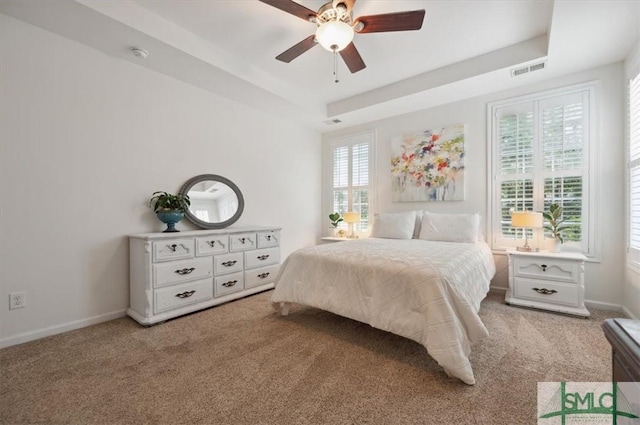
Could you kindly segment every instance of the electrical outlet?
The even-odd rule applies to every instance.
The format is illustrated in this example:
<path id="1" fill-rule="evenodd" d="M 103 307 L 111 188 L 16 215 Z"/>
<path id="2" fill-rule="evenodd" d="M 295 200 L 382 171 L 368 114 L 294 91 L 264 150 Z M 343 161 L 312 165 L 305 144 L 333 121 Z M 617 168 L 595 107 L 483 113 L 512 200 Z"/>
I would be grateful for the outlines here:
<path id="1" fill-rule="evenodd" d="M 17 309 L 26 307 L 26 294 L 23 290 L 19 292 L 12 292 L 9 294 L 10 304 L 9 306 L 10 310 L 13 309 Z"/>

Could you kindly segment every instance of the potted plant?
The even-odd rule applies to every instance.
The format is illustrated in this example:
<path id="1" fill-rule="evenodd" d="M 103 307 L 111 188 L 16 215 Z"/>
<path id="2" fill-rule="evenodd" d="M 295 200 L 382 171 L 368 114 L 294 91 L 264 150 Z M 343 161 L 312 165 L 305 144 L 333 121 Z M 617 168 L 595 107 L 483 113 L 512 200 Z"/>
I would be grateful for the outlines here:
<path id="1" fill-rule="evenodd" d="M 167 228 L 164 232 L 179 232 L 174 226 L 184 217 L 184 213 L 189 209 L 190 203 L 189 195 L 183 194 L 172 194 L 162 191 L 157 191 L 152 194 L 149 204 L 156 214 L 159 220 L 168 225 Z"/>
<path id="2" fill-rule="evenodd" d="M 559 251 L 561 245 L 564 241 L 563 231 L 571 227 L 563 224 L 563 219 L 562 217 L 563 209 L 558 203 L 554 203 L 549 206 L 549 211 L 542 212 L 544 219 L 549 223 L 544 225 L 545 229 L 551 232 L 551 235 L 554 241 L 553 250 L 555 252 Z"/>
<path id="3" fill-rule="evenodd" d="M 334 236 L 338 233 L 336 232 L 340 232 L 344 233 L 344 231 L 342 230 L 337 230 L 339 226 L 340 222 L 344 221 L 344 220 L 339 212 L 333 212 L 335 213 L 329 214 L 329 220 L 330 218 L 332 229 L 331 227 L 332 232 L 332 236 Z"/>

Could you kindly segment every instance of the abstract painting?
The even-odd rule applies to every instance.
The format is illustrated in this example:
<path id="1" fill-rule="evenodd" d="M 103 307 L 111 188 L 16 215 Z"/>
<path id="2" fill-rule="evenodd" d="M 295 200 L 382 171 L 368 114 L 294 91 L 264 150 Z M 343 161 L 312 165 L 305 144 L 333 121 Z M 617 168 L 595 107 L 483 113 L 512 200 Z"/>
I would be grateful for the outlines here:
<path id="1" fill-rule="evenodd" d="M 457 124 L 443 128 L 398 136 L 392 138 L 392 150 L 391 165 L 393 202 L 445 201 L 453 201 L 464 200 L 464 124 Z"/>

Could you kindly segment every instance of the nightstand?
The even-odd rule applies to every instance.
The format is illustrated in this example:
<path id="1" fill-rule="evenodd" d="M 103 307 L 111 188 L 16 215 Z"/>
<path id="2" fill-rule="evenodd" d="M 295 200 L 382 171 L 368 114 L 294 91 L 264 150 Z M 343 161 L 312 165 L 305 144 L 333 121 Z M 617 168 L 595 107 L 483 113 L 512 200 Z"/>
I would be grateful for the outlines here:
<path id="1" fill-rule="evenodd" d="M 541 309 L 586 317 L 591 315 L 584 305 L 584 262 L 586 258 L 581 253 L 522 252 L 510 248 L 507 252 L 509 267 L 509 287 L 506 294 L 505 300 L 507 304 Z"/>

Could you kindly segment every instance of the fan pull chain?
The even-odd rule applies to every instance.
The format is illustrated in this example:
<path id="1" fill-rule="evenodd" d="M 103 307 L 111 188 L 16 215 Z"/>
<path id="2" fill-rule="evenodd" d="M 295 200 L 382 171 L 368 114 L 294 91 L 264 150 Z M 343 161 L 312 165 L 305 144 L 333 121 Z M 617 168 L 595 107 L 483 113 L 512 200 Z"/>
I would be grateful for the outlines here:
<path id="1" fill-rule="evenodd" d="M 333 73 L 335 77 L 334 83 L 339 83 L 338 73 L 337 58 L 337 49 L 335 49 L 333 50 L 334 62 L 334 68 Z"/>

